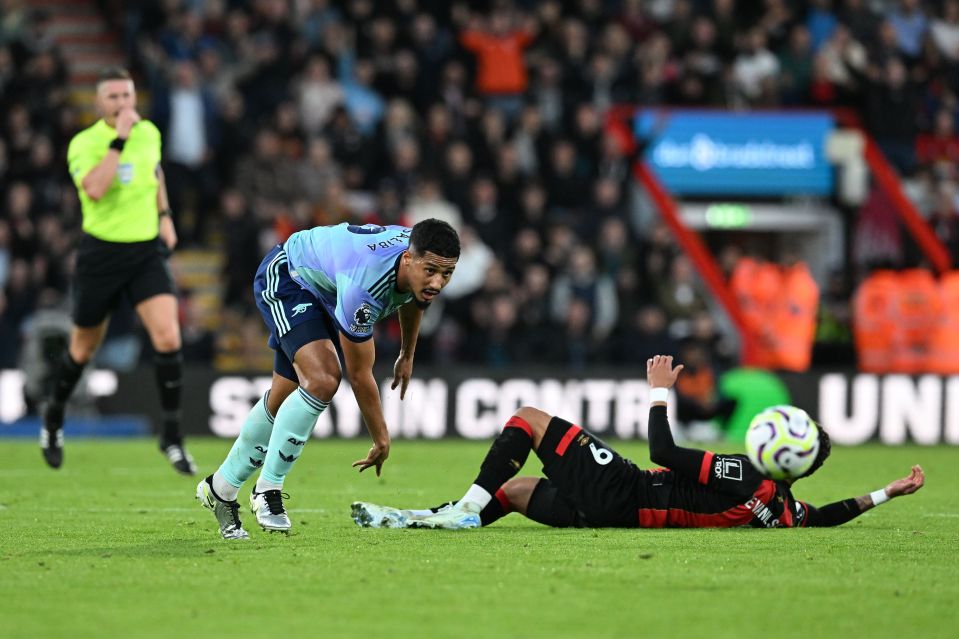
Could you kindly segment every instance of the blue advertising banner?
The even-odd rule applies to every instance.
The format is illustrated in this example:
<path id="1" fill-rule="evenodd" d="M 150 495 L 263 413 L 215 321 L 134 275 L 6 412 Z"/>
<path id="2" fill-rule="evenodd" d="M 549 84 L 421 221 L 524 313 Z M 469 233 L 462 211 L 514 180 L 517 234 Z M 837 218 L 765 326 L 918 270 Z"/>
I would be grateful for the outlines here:
<path id="1" fill-rule="evenodd" d="M 811 195 L 829 195 L 833 188 L 833 170 L 825 156 L 826 139 L 834 127 L 833 117 L 827 113 L 732 113 L 686 110 L 649 110 L 637 112 L 634 124 L 635 136 L 647 144 L 645 159 L 668 190 L 679 195 L 719 195 L 728 194 L 752 196 Z"/>

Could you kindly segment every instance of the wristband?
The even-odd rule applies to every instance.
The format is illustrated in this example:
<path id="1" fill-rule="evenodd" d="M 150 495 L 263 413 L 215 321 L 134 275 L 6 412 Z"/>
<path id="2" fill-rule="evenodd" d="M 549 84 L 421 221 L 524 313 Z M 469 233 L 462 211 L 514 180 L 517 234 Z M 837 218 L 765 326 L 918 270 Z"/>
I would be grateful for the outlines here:
<path id="1" fill-rule="evenodd" d="M 165 209 L 158 212 L 158 216 L 162 218 L 163 217 L 172 217 L 172 211 L 169 207 Z"/>
<path id="2" fill-rule="evenodd" d="M 657 402 L 667 402 L 669 394 L 669 388 L 660 387 L 658 388 L 651 388 L 649 392 L 649 398 L 650 404 Z"/>
<path id="3" fill-rule="evenodd" d="M 889 500 L 889 497 L 885 491 L 885 489 L 880 489 L 870 493 L 870 497 L 875 507 Z"/>
<path id="4" fill-rule="evenodd" d="M 126 143 L 126 139 L 121 138 L 117 137 L 112 140 L 109 145 L 109 148 L 122 152 Z"/>

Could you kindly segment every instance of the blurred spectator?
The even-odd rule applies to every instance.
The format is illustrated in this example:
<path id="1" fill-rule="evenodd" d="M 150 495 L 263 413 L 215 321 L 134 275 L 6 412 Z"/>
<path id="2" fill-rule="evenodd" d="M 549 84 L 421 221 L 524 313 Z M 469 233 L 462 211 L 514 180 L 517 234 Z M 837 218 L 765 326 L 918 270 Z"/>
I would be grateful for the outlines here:
<path id="1" fill-rule="evenodd" d="M 773 80 L 779 71 L 779 61 L 767 48 L 767 39 L 764 33 L 758 29 L 753 29 L 747 36 L 747 47 L 736 59 L 733 72 L 737 88 L 745 99 L 750 103 L 768 102 L 771 97 Z"/>
<path id="2" fill-rule="evenodd" d="M 781 71 L 780 83 L 784 104 L 801 104 L 807 100 L 811 81 L 813 64 L 812 45 L 809 31 L 801 25 L 795 25 L 790 33 L 788 47 L 779 53 L 779 64 Z"/>
<path id="3" fill-rule="evenodd" d="M 908 78 L 906 66 L 899 59 L 891 58 L 881 67 L 871 67 L 868 73 L 865 100 L 865 113 L 868 124 L 882 150 L 893 165 L 901 172 L 908 175 L 913 170 L 915 162 L 914 142 L 917 131 L 916 118 L 917 105 L 916 98 L 916 88 Z"/>
<path id="4" fill-rule="evenodd" d="M 939 168 L 941 172 L 946 173 L 959 162 L 959 138 L 955 131 L 955 119 L 952 113 L 946 110 L 941 110 L 936 113 L 933 132 L 920 134 L 916 139 L 916 160 L 923 165 L 929 165 Z"/>
<path id="5" fill-rule="evenodd" d="M 941 54 L 952 63 L 959 61 L 959 0 L 946 0 L 942 6 L 941 16 L 934 19 L 931 24 L 930 33 L 933 41 Z"/>
<path id="6" fill-rule="evenodd" d="M 223 276 L 225 285 L 223 301 L 224 306 L 242 312 L 253 312 L 250 283 L 260 262 L 259 225 L 252 212 L 247 201 L 239 190 L 230 189 L 222 193 L 220 207 L 224 219 L 225 245 L 225 258 L 223 266 Z"/>
<path id="7" fill-rule="evenodd" d="M 581 330 L 580 323 L 585 321 L 587 326 L 585 331 L 593 340 L 602 341 L 609 335 L 615 325 L 618 312 L 618 303 L 614 281 L 607 275 L 601 273 L 597 270 L 595 254 L 588 246 L 576 246 L 569 257 L 569 262 L 564 272 L 557 276 L 552 289 L 552 316 L 557 323 L 566 324 L 568 329 L 575 330 L 578 335 Z M 582 303 L 586 308 L 569 309 L 576 302 Z"/>
<path id="8" fill-rule="evenodd" d="M 930 221 L 938 237 L 949 250 L 953 263 L 959 263 L 959 212 L 956 201 L 956 190 L 953 184 L 944 184 L 939 187 L 939 191 L 935 206 Z"/>
<path id="9" fill-rule="evenodd" d="M 334 107 L 342 103 L 344 99 L 344 93 L 341 85 L 332 78 L 329 61 L 322 55 L 313 55 L 308 59 L 306 67 L 297 85 L 298 104 L 300 116 L 305 132 L 311 136 L 318 135 L 331 117 Z"/>
<path id="10" fill-rule="evenodd" d="M 898 46 L 903 55 L 912 60 L 918 59 L 921 53 L 923 40 L 929 27 L 929 22 L 918 0 L 899 0 L 897 9 L 891 12 L 888 19 L 895 32 Z"/>
<path id="11" fill-rule="evenodd" d="M 171 83 L 165 92 L 159 92 L 153 99 L 153 120 L 163 134 L 165 160 L 165 170 L 170 207 L 176 217 L 178 235 L 184 243 L 202 243 L 205 238 L 207 217 L 215 206 L 217 183 L 212 158 L 212 149 L 218 146 L 219 127 L 218 114 L 212 93 L 201 86 L 196 65 L 187 58 L 177 63 L 173 69 Z"/>
<path id="12" fill-rule="evenodd" d="M 479 93 L 487 98 L 491 106 L 504 112 L 510 117 L 517 117 L 522 106 L 521 94 L 527 89 L 528 81 L 522 50 L 533 41 L 535 24 L 532 20 L 526 25 L 521 26 L 514 24 L 514 17 L 504 9 L 496 9 L 485 22 L 477 17 L 471 18 L 470 24 L 459 36 L 461 45 L 477 56 L 476 86 Z"/>
<path id="13" fill-rule="evenodd" d="M 817 52 L 823 44 L 831 38 L 839 23 L 833 9 L 833 0 L 811 0 L 805 23 L 809 33 L 812 50 Z"/>
<path id="14" fill-rule="evenodd" d="M 705 299 L 701 290 L 692 264 L 685 255 L 677 255 L 672 261 L 668 276 L 657 281 L 655 299 L 671 319 L 670 332 L 677 337 L 683 337 L 689 334 L 690 330 L 689 322 L 696 313 L 706 309 Z"/>
<path id="15" fill-rule="evenodd" d="M 618 346 L 612 353 L 612 358 L 615 363 L 629 365 L 644 361 L 657 354 L 677 352 L 677 343 L 670 335 L 668 331 L 668 319 L 664 311 L 660 307 L 648 305 L 638 309 L 617 334 L 616 341 Z"/>

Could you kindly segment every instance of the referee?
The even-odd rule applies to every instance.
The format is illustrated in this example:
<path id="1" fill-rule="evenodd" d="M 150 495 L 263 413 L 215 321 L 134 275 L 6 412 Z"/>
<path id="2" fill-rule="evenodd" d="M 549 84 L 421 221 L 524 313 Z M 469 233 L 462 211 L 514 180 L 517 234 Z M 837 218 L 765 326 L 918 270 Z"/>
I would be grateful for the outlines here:
<path id="1" fill-rule="evenodd" d="M 78 247 L 73 292 L 73 324 L 68 347 L 54 373 L 51 394 L 44 408 L 40 442 L 44 459 L 51 468 L 59 468 L 63 461 L 63 423 L 66 404 L 86 364 L 92 359 L 106 332 L 110 314 L 124 297 L 132 303 L 151 339 L 155 353 L 156 379 L 164 416 L 158 446 L 179 473 L 194 475 L 196 465 L 184 448 L 180 428 L 182 372 L 181 340 L 174 283 L 165 258 L 177 243 L 161 166 L 161 137 L 157 128 L 137 114 L 135 87 L 129 73 L 123 68 L 106 68 L 97 77 L 95 104 L 101 119 L 72 138 L 68 151 L 69 170 L 78 191 L 83 213 L 83 234 Z"/>

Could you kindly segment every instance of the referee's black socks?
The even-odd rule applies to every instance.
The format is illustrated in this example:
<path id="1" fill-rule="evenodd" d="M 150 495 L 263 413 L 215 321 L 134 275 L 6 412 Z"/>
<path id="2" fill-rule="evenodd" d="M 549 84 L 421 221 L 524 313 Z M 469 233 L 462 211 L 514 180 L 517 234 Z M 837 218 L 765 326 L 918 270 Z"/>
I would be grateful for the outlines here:
<path id="1" fill-rule="evenodd" d="M 59 427 L 62 423 L 62 415 L 64 408 L 72 393 L 86 365 L 78 363 L 71 357 L 69 349 L 65 349 L 62 357 L 56 368 L 52 383 L 53 385 L 50 404 L 47 408 L 48 415 L 52 417 L 60 416 L 52 421 L 61 423 L 47 425 Z"/>
<path id="2" fill-rule="evenodd" d="M 494 441 L 481 466 L 480 472 L 474 483 L 494 496 L 504 483 L 516 475 L 525 463 L 532 447 L 532 430 L 528 423 L 520 417 L 514 416 L 507 422 L 502 432 Z"/>
<path id="3" fill-rule="evenodd" d="M 182 444 L 182 437 L 180 432 L 181 412 L 181 398 L 183 370 L 182 351 L 178 350 L 165 353 L 155 353 L 154 358 L 157 383 L 163 415 L 160 440 L 164 446 L 172 444 Z"/>

